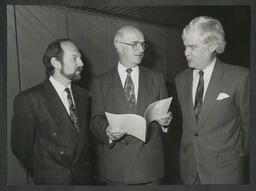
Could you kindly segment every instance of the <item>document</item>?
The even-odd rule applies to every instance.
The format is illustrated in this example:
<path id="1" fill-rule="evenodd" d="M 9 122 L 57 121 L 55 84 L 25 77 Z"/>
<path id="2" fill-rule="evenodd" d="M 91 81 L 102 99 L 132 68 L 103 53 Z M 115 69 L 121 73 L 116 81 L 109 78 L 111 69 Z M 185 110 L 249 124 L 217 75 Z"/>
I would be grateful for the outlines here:
<path id="1" fill-rule="evenodd" d="M 105 113 L 108 121 L 110 125 L 113 129 L 125 131 L 127 132 L 127 134 L 131 135 L 139 139 L 144 142 L 145 142 L 147 125 L 151 122 L 158 119 L 165 117 L 168 112 L 172 100 L 172 96 L 168 98 L 164 99 L 151 103 L 147 108 L 144 114 L 144 117 L 134 114 L 114 114 L 106 112 Z"/>

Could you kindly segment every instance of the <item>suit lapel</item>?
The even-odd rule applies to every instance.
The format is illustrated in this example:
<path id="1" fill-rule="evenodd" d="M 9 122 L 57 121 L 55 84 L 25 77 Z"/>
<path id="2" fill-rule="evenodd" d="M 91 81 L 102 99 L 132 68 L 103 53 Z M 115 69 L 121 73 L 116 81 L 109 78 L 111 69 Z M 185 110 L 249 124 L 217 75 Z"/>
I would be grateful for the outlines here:
<path id="1" fill-rule="evenodd" d="M 192 93 L 193 76 L 193 71 L 194 70 L 190 69 L 189 68 L 188 75 L 186 75 L 186 80 L 184 80 L 184 89 L 183 93 L 184 91 L 183 97 L 184 97 L 183 99 L 185 103 L 185 106 L 188 108 L 185 108 L 185 112 L 186 112 L 189 114 L 187 115 L 189 119 L 188 120 L 194 123 L 196 123 L 195 115 L 193 106 Z M 189 83 L 186 83 L 187 82 Z"/>
<path id="2" fill-rule="evenodd" d="M 44 83 L 44 84 L 42 92 L 44 96 L 45 100 L 45 104 L 48 110 L 48 111 L 52 117 L 63 131 L 64 135 L 65 133 L 67 138 L 68 137 L 71 138 L 75 143 L 79 142 L 77 140 L 77 134 L 74 127 L 73 128 L 73 124 L 69 117 L 69 116 L 65 108 L 56 91 L 48 79 Z"/>
<path id="3" fill-rule="evenodd" d="M 76 90 L 76 89 L 73 85 L 72 88 L 72 92 L 75 104 L 75 107 L 78 115 L 79 125 L 79 129 L 80 133 L 78 134 L 83 135 L 84 131 L 83 133 L 83 128 L 80 127 L 84 127 L 85 121 L 85 116 L 83 116 L 81 115 L 86 113 L 84 106 L 85 108 L 85 104 L 83 99 L 80 99 L 79 94 Z M 80 137 L 81 139 L 81 136 Z"/>
<path id="4" fill-rule="evenodd" d="M 144 67 L 140 67 L 139 70 L 139 77 L 138 94 L 136 107 L 135 109 L 136 114 L 142 115 L 143 117 L 145 108 L 149 105 L 148 102 L 148 95 L 150 95 L 150 87 L 151 83 L 150 76 L 149 77 L 143 68 Z M 112 95 L 121 110 L 122 113 L 132 113 L 135 111 L 131 109 L 126 98 L 124 94 L 124 92 L 120 77 L 116 68 L 113 72 L 112 79 L 109 84 Z"/>
<path id="5" fill-rule="evenodd" d="M 114 97 L 110 99 L 115 99 L 115 100 L 117 103 L 119 109 L 120 107 L 121 111 L 119 112 L 124 113 L 126 113 L 131 110 L 130 109 L 128 102 L 124 94 L 124 92 L 120 77 L 116 68 L 113 72 L 112 78 L 109 84 L 111 92 L 113 96 Z"/>
<path id="6" fill-rule="evenodd" d="M 210 109 L 212 108 L 214 104 L 221 87 L 221 83 L 223 76 L 223 68 L 220 62 L 220 61 L 217 60 L 214 67 L 210 81 L 207 89 L 202 107 L 199 117 L 199 126 L 201 126 L 203 122 L 207 119 L 207 117 L 212 110 Z"/>
<path id="7" fill-rule="evenodd" d="M 145 108 L 147 108 L 149 104 L 148 103 L 148 97 L 150 94 L 150 85 L 151 81 L 150 76 L 149 77 L 143 68 L 144 67 L 139 67 L 139 80 L 138 93 L 137 102 L 136 113 L 142 116 L 144 116 Z"/>
<path id="8" fill-rule="evenodd" d="M 74 99 L 77 112 L 78 116 L 80 132 L 79 135 L 80 140 L 79 149 L 77 153 L 77 155 L 74 161 L 72 162 L 76 163 L 76 162 L 79 158 L 80 154 L 78 153 L 82 152 L 86 152 L 81 150 L 82 149 L 84 144 L 84 140 L 88 141 L 88 134 L 86 131 L 87 124 L 86 118 L 87 120 L 87 116 L 84 116 L 88 114 L 87 109 L 87 103 L 84 101 L 86 100 L 85 98 L 81 98 L 78 91 L 77 90 L 73 85 L 72 87 L 72 91 Z M 87 143 L 88 145 L 88 142 Z"/>

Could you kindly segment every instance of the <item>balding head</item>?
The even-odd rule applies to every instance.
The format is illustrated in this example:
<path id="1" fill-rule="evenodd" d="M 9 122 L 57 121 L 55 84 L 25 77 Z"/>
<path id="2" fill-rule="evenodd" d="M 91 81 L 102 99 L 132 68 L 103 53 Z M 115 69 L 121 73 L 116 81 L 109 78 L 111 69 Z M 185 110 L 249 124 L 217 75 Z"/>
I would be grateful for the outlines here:
<path id="1" fill-rule="evenodd" d="M 114 40 L 114 44 L 118 54 L 119 58 L 119 62 L 126 67 L 135 67 L 139 64 L 141 63 L 144 53 L 145 48 L 146 46 L 144 40 L 144 36 L 142 32 L 140 30 L 133 26 L 128 25 L 123 27 L 118 30 L 115 36 Z"/>
<path id="2" fill-rule="evenodd" d="M 144 40 L 144 38 L 143 33 L 138 29 L 135 27 L 131 25 L 126 25 L 128 26 L 125 26 L 119 29 L 116 34 L 114 40 L 115 45 L 116 43 L 117 42 L 122 41 L 132 35 L 138 35 L 143 37 Z"/>

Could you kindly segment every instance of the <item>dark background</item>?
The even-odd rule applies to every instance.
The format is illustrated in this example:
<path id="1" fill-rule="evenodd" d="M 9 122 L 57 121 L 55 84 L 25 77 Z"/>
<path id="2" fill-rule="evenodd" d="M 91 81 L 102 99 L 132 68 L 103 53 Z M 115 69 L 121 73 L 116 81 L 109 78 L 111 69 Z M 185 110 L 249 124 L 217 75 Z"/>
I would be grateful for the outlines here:
<path id="1" fill-rule="evenodd" d="M 250 68 L 255 72 L 254 63 L 255 55 L 251 48 L 255 47 L 255 32 L 255 24 L 251 18 L 254 18 L 254 11 L 250 12 L 253 6 L 147 6 L 84 6 L 76 6 L 76 0 L 74 3 L 67 6 L 24 6 L 12 5 L 1 7 L 1 13 L 6 11 L 6 15 L 0 17 L 7 19 L 6 29 L 7 35 L 1 30 L 3 44 L 7 44 L 7 52 L 1 47 L 2 61 L 6 64 L 1 65 L 1 80 L 7 80 L 3 85 L 2 103 L 7 106 L 7 112 L 3 106 L 3 120 L 6 116 L 7 121 L 1 120 L 7 132 L 7 161 L 8 184 L 25 184 L 31 180 L 12 153 L 9 148 L 9 139 L 10 121 L 12 114 L 12 105 L 13 97 L 22 90 L 29 88 L 45 79 L 44 67 L 42 63 L 42 55 L 47 45 L 57 38 L 68 37 L 75 41 L 84 56 L 86 64 L 80 85 L 90 90 L 90 83 L 96 75 L 105 71 L 116 65 L 117 59 L 113 44 L 113 37 L 117 29 L 126 24 L 133 24 L 142 30 L 149 45 L 142 64 L 155 70 L 164 72 L 170 96 L 174 94 L 173 81 L 176 74 L 187 67 L 184 56 L 181 35 L 182 29 L 192 19 L 197 16 L 204 15 L 211 16 L 219 19 L 223 25 L 226 35 L 227 45 L 226 50 L 219 58 L 226 62 Z M 178 149 L 181 130 L 179 114 L 177 116 L 169 133 L 163 137 L 166 156 L 166 176 L 163 183 L 170 184 L 179 184 Z M 251 148 L 250 156 L 251 162 L 251 185 L 240 187 L 243 189 L 255 187 L 255 150 Z M 4 184 L 6 184 L 6 176 L 5 172 L 6 158 L 1 159 L 1 176 Z M 255 137 L 254 120 L 251 116 L 251 136 Z M 254 76 L 253 72 L 252 78 L 251 89 L 255 86 L 253 80 Z M 255 97 L 251 95 L 251 106 L 254 102 Z M 6 137 L 0 140 L 6 145 Z M 251 107 L 251 113 L 255 108 Z M 225 188 L 233 188 L 229 186 Z"/>

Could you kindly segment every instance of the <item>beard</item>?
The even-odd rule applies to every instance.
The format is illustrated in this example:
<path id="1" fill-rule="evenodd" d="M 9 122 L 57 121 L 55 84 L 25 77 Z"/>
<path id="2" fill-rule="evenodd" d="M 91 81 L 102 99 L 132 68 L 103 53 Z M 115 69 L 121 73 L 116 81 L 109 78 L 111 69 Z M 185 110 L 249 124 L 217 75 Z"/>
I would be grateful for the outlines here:
<path id="1" fill-rule="evenodd" d="M 72 81 L 79 81 L 81 79 L 81 75 L 82 67 L 78 67 L 73 73 L 66 73 L 66 71 L 64 69 L 63 64 L 62 67 L 60 71 L 61 74 L 68 79 Z"/>

